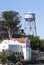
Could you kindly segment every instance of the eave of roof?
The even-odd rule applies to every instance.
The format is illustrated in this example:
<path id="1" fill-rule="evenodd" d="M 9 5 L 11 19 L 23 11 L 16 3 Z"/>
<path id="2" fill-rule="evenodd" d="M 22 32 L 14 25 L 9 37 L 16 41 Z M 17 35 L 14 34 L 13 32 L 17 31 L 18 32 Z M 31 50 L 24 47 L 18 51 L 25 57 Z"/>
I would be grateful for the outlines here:
<path id="1" fill-rule="evenodd" d="M 24 43 L 26 38 L 12 38 L 12 39 L 17 41 L 21 43 Z"/>

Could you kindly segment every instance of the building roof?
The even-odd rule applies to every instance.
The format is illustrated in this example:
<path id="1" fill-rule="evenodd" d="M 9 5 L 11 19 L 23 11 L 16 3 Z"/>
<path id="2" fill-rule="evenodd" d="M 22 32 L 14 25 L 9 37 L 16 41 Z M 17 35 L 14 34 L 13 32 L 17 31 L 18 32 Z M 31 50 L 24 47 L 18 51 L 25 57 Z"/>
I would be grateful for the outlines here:
<path id="1" fill-rule="evenodd" d="M 26 38 L 12 38 L 12 39 L 17 41 L 21 43 L 24 43 Z"/>

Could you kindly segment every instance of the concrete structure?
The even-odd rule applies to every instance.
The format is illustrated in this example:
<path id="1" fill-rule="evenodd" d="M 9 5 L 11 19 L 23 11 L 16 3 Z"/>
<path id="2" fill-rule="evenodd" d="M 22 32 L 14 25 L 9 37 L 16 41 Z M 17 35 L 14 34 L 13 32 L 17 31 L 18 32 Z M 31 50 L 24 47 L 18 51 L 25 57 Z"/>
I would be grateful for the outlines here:
<path id="1" fill-rule="evenodd" d="M 0 45 L 0 52 L 2 52 L 2 50 L 7 50 L 8 49 L 14 52 L 14 53 L 24 57 L 24 60 L 31 60 L 31 53 L 30 40 L 27 38 L 14 38 L 16 39 L 7 40 L 3 40 L 1 44 Z"/>

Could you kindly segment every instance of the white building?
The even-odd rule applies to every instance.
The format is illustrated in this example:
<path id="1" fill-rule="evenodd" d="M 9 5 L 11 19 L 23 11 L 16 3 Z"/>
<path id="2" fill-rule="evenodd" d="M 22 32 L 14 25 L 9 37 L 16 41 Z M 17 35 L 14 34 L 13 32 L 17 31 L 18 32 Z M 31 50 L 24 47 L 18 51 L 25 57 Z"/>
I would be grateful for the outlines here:
<path id="1" fill-rule="evenodd" d="M 3 49 L 4 50 L 8 49 L 14 52 L 14 53 L 24 57 L 24 60 L 31 60 L 31 53 L 30 40 L 27 38 L 17 38 L 13 39 L 13 38 L 10 40 L 3 40 L 1 44 L 0 45 L 0 51 L 1 53 Z"/>

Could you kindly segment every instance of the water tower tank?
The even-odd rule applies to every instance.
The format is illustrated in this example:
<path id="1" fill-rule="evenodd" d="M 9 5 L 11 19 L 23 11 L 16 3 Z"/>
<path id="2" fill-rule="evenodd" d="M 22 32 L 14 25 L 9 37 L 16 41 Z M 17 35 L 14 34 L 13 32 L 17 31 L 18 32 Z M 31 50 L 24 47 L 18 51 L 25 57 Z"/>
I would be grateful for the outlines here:
<path id="1" fill-rule="evenodd" d="M 25 13 L 24 17 L 26 21 L 33 22 L 31 21 L 35 20 L 35 14 L 31 12 L 26 12 L 28 13 Z"/>

